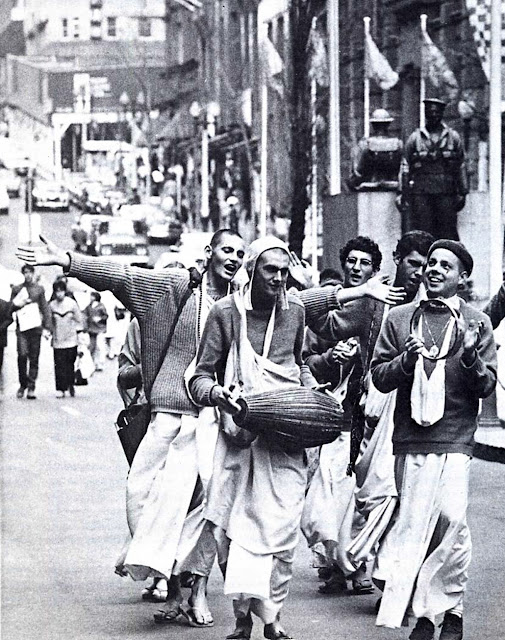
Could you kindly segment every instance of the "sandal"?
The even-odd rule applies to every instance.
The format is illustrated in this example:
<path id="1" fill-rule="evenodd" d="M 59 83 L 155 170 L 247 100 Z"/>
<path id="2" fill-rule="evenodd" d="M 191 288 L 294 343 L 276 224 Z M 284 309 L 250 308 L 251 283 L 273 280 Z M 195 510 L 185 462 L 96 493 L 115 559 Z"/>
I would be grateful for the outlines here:
<path id="1" fill-rule="evenodd" d="M 336 594 L 344 592 L 347 590 L 347 584 L 345 576 L 339 569 L 338 571 L 334 571 L 329 579 L 327 579 L 325 583 L 319 586 L 318 591 L 323 594 Z"/>
<path id="2" fill-rule="evenodd" d="M 274 629 L 272 624 L 268 624 L 264 626 L 264 637 L 268 640 L 294 640 L 294 638 L 282 629 Z"/>
<path id="3" fill-rule="evenodd" d="M 172 623 L 176 621 L 181 615 L 186 617 L 186 614 L 180 605 L 178 607 L 166 610 L 160 610 L 154 614 L 154 622 L 158 624 Z"/>
<path id="4" fill-rule="evenodd" d="M 168 597 L 168 585 L 166 580 L 162 579 L 157 579 L 150 585 L 142 590 L 142 599 L 146 601 L 157 602 L 165 602 Z M 164 588 L 160 587 L 160 584 L 164 584 Z"/>
<path id="5" fill-rule="evenodd" d="M 190 607 L 185 613 L 189 626 L 194 627 L 214 627 L 214 621 L 211 616 L 209 620 L 205 620 L 206 615 L 204 611 L 196 607 Z M 198 613 L 200 618 L 204 618 L 205 619 L 201 622 L 196 618 Z"/>
<path id="6" fill-rule="evenodd" d="M 353 589 L 354 594 L 359 595 L 370 594 L 374 592 L 374 587 L 372 582 L 367 573 L 366 565 L 364 563 L 351 577 Z"/>

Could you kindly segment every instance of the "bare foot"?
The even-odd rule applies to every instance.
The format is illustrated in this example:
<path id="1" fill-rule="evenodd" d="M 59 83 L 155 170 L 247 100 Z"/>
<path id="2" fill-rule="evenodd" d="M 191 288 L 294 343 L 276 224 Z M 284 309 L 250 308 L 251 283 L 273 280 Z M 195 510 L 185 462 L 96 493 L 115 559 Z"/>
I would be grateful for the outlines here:
<path id="1" fill-rule="evenodd" d="M 207 595 L 207 584 L 208 578 L 205 576 L 200 576 L 196 575 L 194 581 L 191 595 L 187 601 L 191 608 L 190 610 L 190 614 L 195 624 L 199 626 L 204 626 L 213 624 L 213 617 L 208 606 Z"/>
<path id="2" fill-rule="evenodd" d="M 179 612 L 183 601 L 183 596 L 180 585 L 179 576 L 172 576 L 168 582 L 168 594 L 166 599 L 166 603 L 160 611 L 163 611 L 169 613 L 174 612 Z"/>

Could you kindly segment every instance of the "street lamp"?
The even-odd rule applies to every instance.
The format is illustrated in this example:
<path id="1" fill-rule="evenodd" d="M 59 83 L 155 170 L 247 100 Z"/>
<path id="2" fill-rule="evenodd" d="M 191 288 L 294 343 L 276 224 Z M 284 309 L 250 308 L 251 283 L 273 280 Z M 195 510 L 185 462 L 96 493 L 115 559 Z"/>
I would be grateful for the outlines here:
<path id="1" fill-rule="evenodd" d="M 207 221 L 210 213 L 209 169 L 209 138 L 215 136 L 216 128 L 215 123 L 220 114 L 220 105 L 216 102 L 209 102 L 205 107 L 201 107 L 197 100 L 191 103 L 189 111 L 195 121 L 202 120 L 203 113 L 203 120 L 201 144 L 201 219 Z"/>
<path id="2" fill-rule="evenodd" d="M 130 103 L 130 99 L 127 92 L 123 91 L 119 98 L 119 102 L 122 109 L 122 117 L 120 121 L 119 134 L 119 148 L 118 152 L 119 156 L 119 186 L 123 189 L 125 181 L 124 171 L 123 152 L 122 144 L 124 139 L 126 142 L 126 128 L 127 114 Z"/>

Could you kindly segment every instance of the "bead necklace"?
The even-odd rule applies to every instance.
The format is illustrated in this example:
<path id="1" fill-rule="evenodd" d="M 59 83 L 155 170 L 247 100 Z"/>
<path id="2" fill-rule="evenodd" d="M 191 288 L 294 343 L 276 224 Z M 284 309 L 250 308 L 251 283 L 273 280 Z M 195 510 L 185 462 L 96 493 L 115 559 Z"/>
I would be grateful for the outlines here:
<path id="1" fill-rule="evenodd" d="M 445 334 L 445 332 L 453 316 L 450 316 L 436 339 L 434 337 L 428 322 L 425 316 L 423 314 L 423 319 L 433 344 L 428 351 L 428 355 L 432 358 L 437 358 L 440 352 L 440 347 L 438 346 L 438 342 Z"/>

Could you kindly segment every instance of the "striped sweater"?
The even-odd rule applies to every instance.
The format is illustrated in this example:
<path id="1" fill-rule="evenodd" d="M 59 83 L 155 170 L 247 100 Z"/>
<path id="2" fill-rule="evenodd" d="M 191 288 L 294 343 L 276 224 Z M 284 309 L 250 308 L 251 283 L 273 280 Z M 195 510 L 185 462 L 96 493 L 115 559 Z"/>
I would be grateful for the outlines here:
<path id="1" fill-rule="evenodd" d="M 142 353 L 141 359 L 146 397 L 151 402 L 152 410 L 180 414 L 196 415 L 198 410 L 189 397 L 184 382 L 184 374 L 197 352 L 197 326 L 198 312 L 196 295 L 191 296 L 184 307 L 176 326 L 169 349 L 161 366 L 159 362 L 169 330 L 173 323 L 178 305 L 189 284 L 189 272 L 181 269 L 167 269 L 155 271 L 119 264 L 105 258 L 91 258 L 70 251 L 70 266 L 67 275 L 77 278 L 97 290 L 110 290 L 138 319 L 141 332 Z M 338 306 L 335 287 L 322 287 L 296 293 L 306 307 L 306 319 L 319 316 Z"/>

